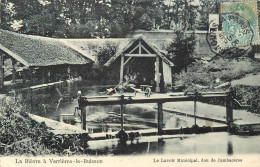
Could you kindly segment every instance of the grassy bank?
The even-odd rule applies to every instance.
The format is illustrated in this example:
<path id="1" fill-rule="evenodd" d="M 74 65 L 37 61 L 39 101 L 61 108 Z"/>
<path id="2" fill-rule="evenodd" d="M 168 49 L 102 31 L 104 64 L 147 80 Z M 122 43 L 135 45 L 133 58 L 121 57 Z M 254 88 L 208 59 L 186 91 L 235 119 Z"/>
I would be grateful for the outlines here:
<path id="1" fill-rule="evenodd" d="M 260 113 L 260 87 L 254 86 L 246 86 L 240 85 L 235 87 L 236 89 L 236 98 L 244 105 L 249 105 L 248 111 L 255 113 Z"/>
<path id="2" fill-rule="evenodd" d="M 180 85 L 186 90 L 191 90 L 196 88 L 198 89 L 213 90 L 217 86 L 227 82 L 231 82 L 233 80 L 243 78 L 247 74 L 260 72 L 260 65 L 259 61 L 248 58 L 231 59 L 227 58 L 217 57 L 209 61 L 202 60 L 198 60 L 189 66 L 187 72 L 183 72 L 174 75 L 174 79 L 175 85 Z"/>
<path id="3" fill-rule="evenodd" d="M 50 132 L 50 128 L 46 126 L 44 122 L 40 123 L 36 122 L 30 118 L 24 109 L 25 107 L 16 102 L 13 98 L 7 97 L 6 102 L 0 109 L 0 146 L 0 156 L 17 155 L 25 155 L 29 156 L 46 155 L 63 155 L 84 154 L 84 148 L 83 137 L 80 135 L 55 135 Z"/>
<path id="4" fill-rule="evenodd" d="M 174 76 L 175 85 L 179 85 L 182 89 L 182 91 L 193 91 L 196 89 L 200 91 L 229 91 L 230 83 L 234 80 L 244 78 L 248 74 L 253 74 L 260 73 L 260 65 L 259 60 L 254 60 L 246 57 L 242 57 L 237 59 L 233 59 L 220 57 L 217 57 L 209 61 L 202 60 L 198 60 L 190 65 L 187 72 L 182 72 Z M 260 99 L 259 94 L 260 94 L 258 86 L 243 86 L 243 84 L 239 86 L 235 86 L 236 92 L 236 99 L 243 105 L 248 105 L 252 106 L 248 108 L 248 111 L 256 113 L 260 113 L 260 103 L 259 105 Z M 218 104 L 225 105 L 225 101 L 221 101 L 214 99 L 206 102 L 213 104 Z M 226 85 L 222 87 L 217 87 L 220 85 Z"/>

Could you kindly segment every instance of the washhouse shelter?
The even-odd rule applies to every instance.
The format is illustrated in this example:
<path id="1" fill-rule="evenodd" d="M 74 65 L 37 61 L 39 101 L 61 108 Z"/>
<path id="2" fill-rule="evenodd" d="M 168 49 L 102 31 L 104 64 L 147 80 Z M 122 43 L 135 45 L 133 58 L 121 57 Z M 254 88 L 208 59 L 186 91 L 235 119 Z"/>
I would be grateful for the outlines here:
<path id="1" fill-rule="evenodd" d="M 13 83 L 16 82 L 21 81 L 23 86 L 26 86 L 52 82 L 68 79 L 71 77 L 75 77 L 84 75 L 91 66 L 94 61 L 90 59 L 76 50 L 68 46 L 62 42 L 58 39 L 29 35 L 21 34 L 4 30 L 0 30 L 0 89 L 2 89 L 4 85 L 4 81 L 7 81 L 8 76 L 12 76 L 9 78 Z"/>
<path id="2" fill-rule="evenodd" d="M 132 38 L 125 47 L 117 51 L 115 55 L 110 58 L 104 65 L 108 67 L 113 66 L 119 67 L 120 78 L 119 82 L 120 84 L 126 82 L 132 78 L 134 83 L 137 85 L 149 85 L 153 86 L 154 91 L 159 92 L 163 92 L 166 85 L 171 86 L 172 84 L 172 71 L 171 69 L 174 65 L 170 60 L 166 58 L 164 54 L 153 44 L 148 42 L 143 35 Z"/>

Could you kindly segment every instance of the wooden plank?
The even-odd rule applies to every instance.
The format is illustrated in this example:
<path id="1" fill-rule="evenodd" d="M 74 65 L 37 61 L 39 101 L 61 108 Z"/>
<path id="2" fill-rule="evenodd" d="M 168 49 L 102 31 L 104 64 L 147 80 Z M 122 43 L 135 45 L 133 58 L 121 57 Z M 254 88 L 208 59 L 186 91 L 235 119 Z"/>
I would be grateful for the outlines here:
<path id="1" fill-rule="evenodd" d="M 125 54 L 126 57 L 156 57 L 156 54 Z"/>
<path id="2" fill-rule="evenodd" d="M 120 71 L 120 84 L 123 83 L 124 67 L 124 57 L 122 54 L 121 58 L 121 62 Z"/>
<path id="3" fill-rule="evenodd" d="M 102 98 L 100 99 L 111 98 L 117 98 L 123 96 L 121 95 L 113 95 L 111 96 L 87 96 L 84 98 L 89 99 L 97 99 Z M 134 95 L 124 95 L 124 97 L 134 97 Z"/>
<path id="4" fill-rule="evenodd" d="M 60 114 L 60 116 L 76 116 L 73 114 Z"/>
<path id="5" fill-rule="evenodd" d="M 86 106 L 95 105 L 110 105 L 125 104 L 144 103 L 156 103 L 160 102 L 163 103 L 168 102 L 187 101 L 194 101 L 195 99 L 195 97 L 191 96 L 167 96 L 169 95 L 161 96 L 156 96 L 156 94 L 152 95 L 154 96 L 148 97 L 133 97 L 125 98 L 124 100 L 120 100 L 118 97 L 112 98 L 104 98 L 92 99 L 88 99 L 88 97 L 81 97 L 80 102 L 79 100 L 80 105 Z M 201 99 L 206 98 L 223 98 L 227 96 L 228 95 L 221 94 L 219 95 L 201 95 L 200 97 Z"/>
<path id="6" fill-rule="evenodd" d="M 31 118 L 37 122 L 42 123 L 40 122 L 44 122 L 46 126 L 54 130 L 51 131 L 55 134 L 78 134 L 87 133 L 87 131 L 83 131 L 80 127 L 78 127 L 68 124 L 60 122 L 46 118 L 35 115 L 28 113 L 28 114 Z"/>
<path id="7" fill-rule="evenodd" d="M 4 86 L 4 67 L 3 69 L 4 61 L 4 53 L 3 55 L 1 51 L 0 53 L 0 92 L 1 92 Z"/>
<path id="8" fill-rule="evenodd" d="M 159 68 L 160 70 L 159 64 L 160 66 L 159 60 L 159 56 L 156 56 L 156 60 L 155 71 L 156 85 L 156 90 L 155 90 L 157 93 L 160 92 L 160 86 L 159 88 L 160 79 L 160 75 Z"/>
<path id="9" fill-rule="evenodd" d="M 192 114 L 178 111 L 169 109 L 163 109 L 163 111 L 176 114 L 179 115 L 190 117 L 194 117 L 194 115 Z M 202 116 L 195 115 L 195 117 L 199 119 L 206 120 L 214 122 L 226 124 L 226 121 L 222 120 L 215 119 Z M 156 107 L 155 109 L 157 109 Z"/>

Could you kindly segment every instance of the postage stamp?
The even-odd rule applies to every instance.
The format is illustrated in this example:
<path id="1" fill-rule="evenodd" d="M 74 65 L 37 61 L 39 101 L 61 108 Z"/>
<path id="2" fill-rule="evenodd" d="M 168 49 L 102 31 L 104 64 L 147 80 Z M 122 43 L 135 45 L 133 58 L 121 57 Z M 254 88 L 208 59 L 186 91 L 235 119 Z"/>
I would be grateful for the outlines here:
<path id="1" fill-rule="evenodd" d="M 250 22 L 245 18 L 236 13 L 223 13 L 219 15 L 219 20 L 222 24 L 222 31 L 218 31 L 218 24 L 214 24 L 213 22 L 210 22 L 210 28 L 207 36 L 207 40 L 210 46 L 212 51 L 218 54 L 221 54 L 226 48 L 231 47 L 238 47 L 243 48 L 245 52 L 250 46 L 254 37 L 254 32 L 251 26 L 250 27 Z"/>
<path id="2" fill-rule="evenodd" d="M 253 34 L 252 44 L 259 44 L 259 33 L 258 28 L 259 30 L 258 23 L 258 18 L 257 5 L 257 1 L 246 1 L 242 2 L 225 2 L 221 3 L 221 13 L 236 13 L 243 18 L 245 18 L 249 23 L 253 31 L 254 35 Z M 229 25 L 225 27 L 230 27 Z M 246 40 L 245 42 L 247 42 Z"/>

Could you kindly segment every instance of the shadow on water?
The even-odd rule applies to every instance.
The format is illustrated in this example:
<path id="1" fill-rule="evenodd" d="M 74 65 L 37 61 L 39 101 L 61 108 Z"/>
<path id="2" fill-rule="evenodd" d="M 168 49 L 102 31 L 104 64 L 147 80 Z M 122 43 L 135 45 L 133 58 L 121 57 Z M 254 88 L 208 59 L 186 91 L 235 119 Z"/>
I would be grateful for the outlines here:
<path id="1" fill-rule="evenodd" d="M 128 143 L 130 142 L 117 142 L 110 145 L 107 145 L 101 148 L 92 149 L 88 149 L 87 151 L 89 154 L 98 155 L 140 155 L 159 154 L 163 154 L 164 152 L 164 141 L 160 139 L 158 141 L 146 142 L 137 142 L 139 141 Z"/>
<path id="2" fill-rule="evenodd" d="M 172 154 L 184 154 L 182 155 L 191 154 L 221 154 L 225 155 L 244 154 L 260 154 L 260 146 L 255 144 L 248 144 L 251 143 L 256 143 L 260 140 L 260 136 L 255 136 L 243 137 L 235 135 L 231 135 L 226 132 L 215 132 L 197 135 L 192 135 L 185 137 L 177 137 L 166 139 L 156 139 L 156 140 L 152 137 L 146 137 L 145 141 L 142 139 L 131 142 L 123 143 L 111 140 L 101 141 L 89 141 L 89 147 L 87 151 L 89 154 L 98 155 L 149 155 Z"/>
<path id="3" fill-rule="evenodd" d="M 233 153 L 233 146 L 231 141 L 228 141 L 227 149 L 227 153 L 228 155 L 232 155 Z"/>
<path id="4" fill-rule="evenodd" d="M 26 107 L 26 111 L 34 114 L 55 120 L 59 120 L 59 117 L 60 113 L 64 113 L 63 109 L 67 110 L 64 106 L 69 108 L 69 113 L 74 112 L 75 108 L 77 105 L 77 103 L 71 103 L 73 100 L 76 101 L 77 95 L 77 91 L 81 89 L 82 95 L 98 95 L 106 90 L 106 87 L 102 86 L 87 86 L 86 82 L 79 81 L 76 81 L 72 82 L 66 82 L 59 85 L 54 86 L 31 89 L 17 90 L 15 94 L 16 98 L 20 100 Z"/>

